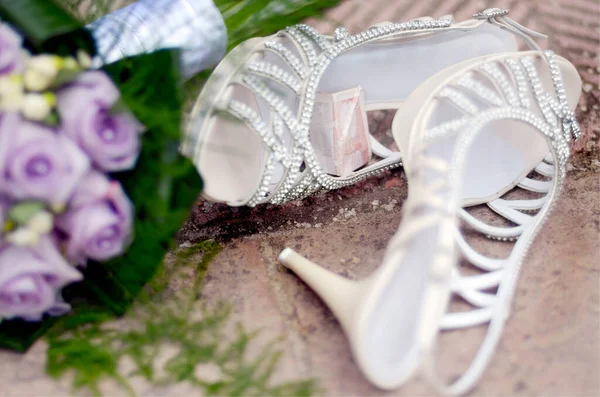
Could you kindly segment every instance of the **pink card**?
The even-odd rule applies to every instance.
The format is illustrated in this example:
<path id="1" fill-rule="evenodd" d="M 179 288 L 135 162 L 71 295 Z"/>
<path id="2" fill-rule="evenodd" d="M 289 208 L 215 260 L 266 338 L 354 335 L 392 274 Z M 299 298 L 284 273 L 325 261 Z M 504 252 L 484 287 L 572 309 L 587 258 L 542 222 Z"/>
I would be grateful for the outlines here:
<path id="1" fill-rule="evenodd" d="M 312 144 L 320 164 L 326 173 L 338 176 L 347 176 L 368 163 L 371 158 L 371 151 L 368 133 L 368 126 L 364 103 L 364 94 L 362 88 L 358 87 L 334 93 L 318 93 L 316 97 L 310 134 Z"/>

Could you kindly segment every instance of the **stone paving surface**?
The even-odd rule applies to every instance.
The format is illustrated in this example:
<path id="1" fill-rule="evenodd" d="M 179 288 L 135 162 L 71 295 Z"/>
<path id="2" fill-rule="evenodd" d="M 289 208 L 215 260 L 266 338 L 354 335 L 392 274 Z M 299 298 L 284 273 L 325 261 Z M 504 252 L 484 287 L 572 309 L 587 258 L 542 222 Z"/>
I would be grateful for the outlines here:
<path id="1" fill-rule="evenodd" d="M 600 5 L 594 0 L 434 1 L 348 0 L 313 23 L 323 32 L 331 32 L 340 22 L 355 32 L 383 20 L 400 21 L 423 15 L 439 16 L 451 12 L 459 21 L 492 4 L 512 8 L 511 17 L 527 25 L 554 34 L 548 45 L 578 65 L 585 83 L 580 116 L 586 134 L 576 147 L 560 203 L 537 238 L 527 258 L 514 299 L 513 310 L 496 353 L 473 395 L 490 396 L 600 396 L 600 161 L 599 90 L 600 52 L 598 38 L 600 23 Z M 232 208 L 199 201 L 190 219 L 178 236 L 181 244 L 213 238 L 224 244 L 224 249 L 210 265 L 201 299 L 210 305 L 225 299 L 234 305 L 234 317 L 250 329 L 262 328 L 264 340 L 283 335 L 284 354 L 276 375 L 277 381 L 316 376 L 325 395 L 336 396 L 433 395 L 434 391 L 421 379 L 415 378 L 396 391 L 383 393 L 366 382 L 353 362 L 346 339 L 332 314 L 309 288 L 276 262 L 277 254 L 285 247 L 292 247 L 326 268 L 353 279 L 364 277 L 380 264 L 387 243 L 401 222 L 401 207 L 408 191 L 403 170 L 396 170 L 349 188 L 278 207 Z M 0 351 L 0 396 L 44 396 L 69 394 L 68 379 L 50 380 L 44 374 L 45 342 L 38 342 L 25 356 Z M 466 332 L 441 335 L 438 367 L 443 375 L 452 379 L 467 365 L 485 330 L 478 328 Z M 391 115 L 385 111 L 370 114 L 370 127 L 389 139 Z M 157 390 L 136 386 L 141 395 L 189 395 L 193 392 L 182 384 Z M 120 395 L 124 393 L 109 386 L 106 395 Z"/>

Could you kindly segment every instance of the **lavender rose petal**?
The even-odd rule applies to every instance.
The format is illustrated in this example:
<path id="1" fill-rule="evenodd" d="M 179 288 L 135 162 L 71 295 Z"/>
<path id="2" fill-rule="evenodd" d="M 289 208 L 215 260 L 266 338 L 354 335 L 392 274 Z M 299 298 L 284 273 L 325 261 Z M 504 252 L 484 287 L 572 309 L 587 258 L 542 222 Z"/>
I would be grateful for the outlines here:
<path id="1" fill-rule="evenodd" d="M 102 72 L 95 71 L 83 73 L 73 82 L 59 91 L 57 108 L 62 120 L 64 132 L 81 146 L 99 169 L 106 171 L 119 171 L 133 168 L 137 159 L 140 149 L 139 136 L 143 128 L 137 120 L 128 112 L 113 113 L 112 108 L 119 98 L 119 93 L 109 78 Z"/>
<path id="2" fill-rule="evenodd" d="M 24 62 L 22 44 L 22 38 L 10 27 L 4 23 L 0 23 L 0 75 L 15 73 L 21 71 Z"/>
<path id="3" fill-rule="evenodd" d="M 42 237 L 38 245 L 32 248 L 4 245 L 0 248 L 0 317 L 10 319 L 15 317 L 33 321 L 39 320 L 44 313 L 56 306 L 56 299 L 59 292 L 63 287 L 82 278 L 81 274 L 72 266 L 68 264 L 60 254 L 49 237 Z"/>
<path id="4" fill-rule="evenodd" d="M 17 113 L 6 113 L 0 117 L 0 191 L 15 199 L 38 199 L 54 204 L 63 204 L 67 201 L 76 185 L 88 171 L 90 167 L 89 159 L 78 146 L 67 137 L 41 125 L 23 120 Z"/>
<path id="5" fill-rule="evenodd" d="M 88 258 L 100 261 L 106 260 L 122 254 L 131 240 L 133 217 L 133 206 L 123 191 L 119 183 L 115 181 L 109 181 L 103 174 L 92 170 L 74 191 L 69 210 L 57 218 L 55 223 L 58 229 L 66 235 L 67 256 L 80 264 L 85 264 Z"/>

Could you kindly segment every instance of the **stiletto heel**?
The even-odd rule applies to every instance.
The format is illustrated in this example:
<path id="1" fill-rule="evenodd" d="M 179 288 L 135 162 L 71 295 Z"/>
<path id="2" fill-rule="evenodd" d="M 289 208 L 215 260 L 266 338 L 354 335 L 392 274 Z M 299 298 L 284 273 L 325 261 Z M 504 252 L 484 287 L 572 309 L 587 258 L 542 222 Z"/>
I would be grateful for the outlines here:
<path id="1" fill-rule="evenodd" d="M 399 385 L 412 374 L 425 350 L 416 340 L 424 336 L 412 332 L 412 327 L 407 334 L 403 324 L 410 323 L 418 323 L 422 320 L 418 308 L 421 294 L 414 294 L 415 289 L 420 290 L 424 299 L 431 302 L 433 296 L 448 293 L 436 283 L 429 283 L 429 287 L 425 287 L 430 276 L 437 279 L 451 272 L 438 272 L 434 275 L 428 275 L 428 266 L 420 266 L 419 262 L 413 259 L 414 252 L 407 253 L 408 263 L 403 267 L 396 266 L 397 252 L 388 252 L 384 264 L 368 277 L 359 281 L 351 281 L 331 272 L 312 262 L 287 247 L 279 256 L 281 263 L 294 272 L 321 297 L 337 318 L 348 338 L 351 349 L 358 365 L 370 382 L 383 389 L 392 389 Z M 434 304 L 428 308 L 441 316 L 445 307 L 436 307 L 435 303 L 445 301 L 442 299 L 434 299 Z M 393 312 L 398 302 L 402 301 L 405 311 L 399 315 Z M 389 347 L 390 338 L 400 336 L 400 342 Z M 410 237 L 400 233 L 395 239 L 401 243 Z M 405 281 L 405 285 L 394 285 L 390 280 L 400 284 Z M 410 277 L 411 273 L 415 275 L 417 279 Z"/>
<path id="2" fill-rule="evenodd" d="M 353 315 L 355 308 L 361 297 L 361 282 L 352 281 L 331 272 L 305 258 L 290 248 L 286 248 L 279 256 L 279 261 L 286 267 L 291 270 L 298 276 L 311 288 L 316 292 L 332 311 L 346 332 L 351 332 L 353 328 L 352 323 Z"/>

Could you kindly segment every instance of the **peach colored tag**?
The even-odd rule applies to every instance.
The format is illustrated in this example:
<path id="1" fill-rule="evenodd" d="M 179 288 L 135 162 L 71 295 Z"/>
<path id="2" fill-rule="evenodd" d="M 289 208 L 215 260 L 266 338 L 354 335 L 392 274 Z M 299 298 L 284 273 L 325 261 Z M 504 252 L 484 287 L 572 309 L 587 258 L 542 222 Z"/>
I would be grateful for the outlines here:
<path id="1" fill-rule="evenodd" d="M 371 158 L 371 150 L 368 135 L 368 126 L 364 103 L 364 94 L 362 88 L 358 87 L 334 93 L 320 93 L 316 95 L 310 134 L 312 144 L 320 164 L 326 173 L 342 177 L 347 176 L 353 171 L 367 164 Z"/>

